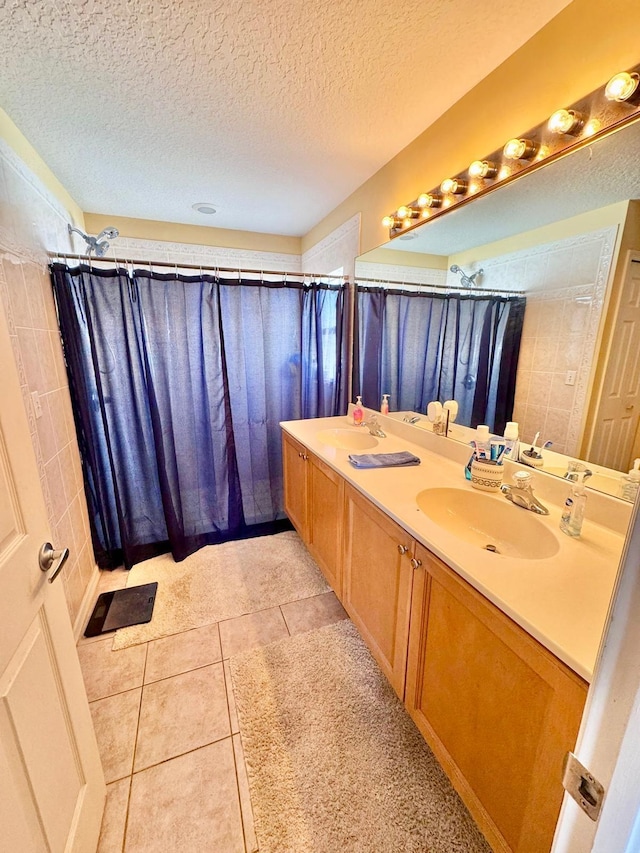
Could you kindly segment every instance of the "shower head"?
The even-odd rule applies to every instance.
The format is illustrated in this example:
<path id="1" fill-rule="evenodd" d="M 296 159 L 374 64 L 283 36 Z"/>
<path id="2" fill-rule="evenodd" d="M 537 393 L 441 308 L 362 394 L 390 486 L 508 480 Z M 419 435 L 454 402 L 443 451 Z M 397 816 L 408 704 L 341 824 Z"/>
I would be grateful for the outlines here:
<path id="1" fill-rule="evenodd" d="M 470 275 L 467 275 L 462 268 L 455 264 L 450 267 L 450 271 L 455 274 L 460 274 L 460 278 L 461 284 L 465 287 L 473 287 L 475 283 L 475 278 L 483 275 L 483 268 Z"/>
<path id="2" fill-rule="evenodd" d="M 110 245 L 105 238 L 114 239 L 119 236 L 119 231 L 114 227 L 108 227 L 104 229 L 95 237 L 86 234 L 79 229 L 69 224 L 68 229 L 70 234 L 74 232 L 79 234 L 83 238 L 87 244 L 87 255 L 94 253 L 96 257 L 103 257 L 106 253 Z"/>

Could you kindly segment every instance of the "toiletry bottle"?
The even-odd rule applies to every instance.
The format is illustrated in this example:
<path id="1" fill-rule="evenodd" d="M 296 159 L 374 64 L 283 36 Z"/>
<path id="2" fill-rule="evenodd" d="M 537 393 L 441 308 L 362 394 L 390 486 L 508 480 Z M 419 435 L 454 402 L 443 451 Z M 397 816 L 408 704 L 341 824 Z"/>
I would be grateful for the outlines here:
<path id="1" fill-rule="evenodd" d="M 584 518 L 585 509 L 587 497 L 583 480 L 584 478 L 584 472 L 576 472 L 576 481 L 572 484 L 571 491 L 565 502 L 560 521 L 560 530 L 570 536 L 576 537 L 580 535 Z"/>
<path id="2" fill-rule="evenodd" d="M 517 422 L 507 422 L 504 433 L 505 444 L 505 448 L 503 456 L 513 461 L 518 461 L 519 455 L 519 431 Z"/>
<path id="3" fill-rule="evenodd" d="M 389 394 L 383 394 L 382 399 L 380 410 L 381 414 L 388 415 L 389 411 L 389 404 L 388 402 Z"/>
<path id="4" fill-rule="evenodd" d="M 478 459 L 485 459 L 489 460 L 491 458 L 490 443 L 490 431 L 488 425 L 478 425 L 476 429 L 476 455 Z"/>
<path id="5" fill-rule="evenodd" d="M 628 475 L 623 476 L 622 498 L 634 502 L 640 488 L 640 458 L 634 460 L 634 467 L 630 470 Z"/>
<path id="6" fill-rule="evenodd" d="M 364 420 L 364 412 L 362 406 L 361 396 L 358 395 L 357 397 L 355 406 L 353 410 L 353 421 L 354 425 L 361 425 Z"/>

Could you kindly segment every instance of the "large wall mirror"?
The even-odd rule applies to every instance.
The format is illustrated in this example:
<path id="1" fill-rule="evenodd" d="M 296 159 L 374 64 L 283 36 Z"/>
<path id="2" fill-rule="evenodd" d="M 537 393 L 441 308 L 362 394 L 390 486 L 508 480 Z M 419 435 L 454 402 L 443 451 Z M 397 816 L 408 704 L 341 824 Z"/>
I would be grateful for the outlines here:
<path id="1" fill-rule="evenodd" d="M 483 290 L 507 290 L 524 295 L 527 301 L 517 371 L 513 419 L 519 422 L 522 439 L 532 443 L 536 432 L 554 444 L 546 472 L 563 476 L 569 460 L 581 460 L 595 472 L 586 485 L 622 497 L 622 477 L 640 454 L 640 121 L 615 133 L 419 227 L 356 259 L 356 281 L 367 280 L 394 287 L 461 286 L 461 272 L 451 272 L 452 265 L 461 268 Z"/>

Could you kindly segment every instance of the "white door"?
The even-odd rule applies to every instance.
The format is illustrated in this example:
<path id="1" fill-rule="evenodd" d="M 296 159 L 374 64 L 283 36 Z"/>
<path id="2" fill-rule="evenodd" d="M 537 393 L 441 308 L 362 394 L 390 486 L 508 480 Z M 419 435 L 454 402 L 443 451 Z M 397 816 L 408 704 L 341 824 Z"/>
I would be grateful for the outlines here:
<path id="1" fill-rule="evenodd" d="M 636 253 L 629 256 L 609 355 L 598 410 L 595 417 L 594 438 L 587 457 L 592 463 L 627 472 L 632 466 L 635 440 L 640 418 L 640 256 Z"/>
<path id="2" fill-rule="evenodd" d="M 0 853 L 72 853 L 91 853 L 96 850 L 105 798 L 105 783 L 60 576 L 49 584 L 55 566 L 45 574 L 38 566 L 39 548 L 50 536 L 42 492 L 5 320 L 0 310 L 0 773 Z"/>

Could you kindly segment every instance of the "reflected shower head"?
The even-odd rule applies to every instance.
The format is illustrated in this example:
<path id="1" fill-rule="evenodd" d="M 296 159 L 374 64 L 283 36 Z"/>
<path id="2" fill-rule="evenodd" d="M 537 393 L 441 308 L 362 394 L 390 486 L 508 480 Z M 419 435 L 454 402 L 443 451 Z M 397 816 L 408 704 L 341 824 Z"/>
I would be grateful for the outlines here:
<path id="1" fill-rule="evenodd" d="M 106 238 L 113 239 L 119 236 L 119 231 L 114 227 L 108 227 L 104 229 L 95 237 L 86 234 L 79 229 L 69 224 L 68 229 L 70 234 L 74 232 L 79 234 L 86 242 L 88 247 L 87 252 L 89 256 L 94 253 L 96 257 L 103 257 L 106 253 L 110 245 Z"/>
<path id="2" fill-rule="evenodd" d="M 455 274 L 460 274 L 460 280 L 463 287 L 473 287 L 475 284 L 475 279 L 483 274 L 483 268 L 470 275 L 467 275 L 462 268 L 455 264 L 450 267 L 450 271 Z"/>

